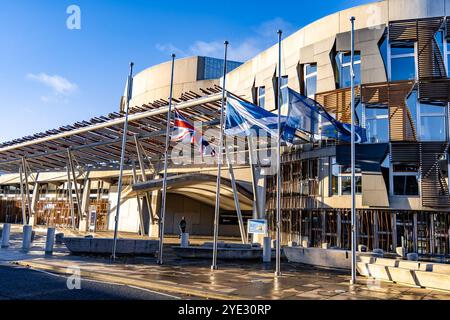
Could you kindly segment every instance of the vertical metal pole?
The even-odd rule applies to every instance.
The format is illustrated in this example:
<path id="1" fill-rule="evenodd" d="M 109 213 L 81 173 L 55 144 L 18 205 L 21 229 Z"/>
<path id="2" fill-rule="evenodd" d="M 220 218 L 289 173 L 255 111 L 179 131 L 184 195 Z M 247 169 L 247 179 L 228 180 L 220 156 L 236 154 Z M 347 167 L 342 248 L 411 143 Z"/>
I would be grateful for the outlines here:
<path id="1" fill-rule="evenodd" d="M 234 171 L 227 146 L 225 146 L 225 150 L 228 167 L 231 182 L 232 186 L 233 194 L 238 220 L 240 230 L 241 238 L 243 244 L 247 244 L 248 240 L 241 211 L 240 206 L 237 187 L 235 178 Z"/>
<path id="2" fill-rule="evenodd" d="M 22 163 L 24 178 L 25 187 L 24 190 L 26 194 L 26 201 L 28 208 L 28 209 L 30 220 L 33 214 L 33 211 L 31 207 L 31 203 L 29 186 L 28 181 L 28 173 L 29 175 L 27 168 L 26 161 L 24 157 L 22 157 Z"/>
<path id="3" fill-rule="evenodd" d="M 281 98 L 281 76 L 282 68 L 281 70 L 282 50 L 281 42 L 282 38 L 282 32 L 280 29 L 278 32 L 279 60 L 278 61 L 278 70 L 277 93 L 277 99 L 276 104 L 278 111 L 278 132 L 277 155 L 277 188 L 276 225 L 276 265 L 275 276 L 281 276 L 281 189 L 282 185 L 281 168 L 281 137 L 282 133 L 281 122 L 281 105 L 282 107 Z"/>
<path id="4" fill-rule="evenodd" d="M 351 235 L 352 243 L 351 248 L 352 250 L 351 272 L 351 284 L 356 284 L 356 217 L 356 201 L 355 197 L 356 185 L 355 169 L 356 161 L 355 133 L 355 95 L 354 82 L 355 78 L 354 69 L 354 51 L 355 47 L 354 34 L 354 27 L 355 17 L 351 17 L 350 21 L 352 25 L 351 38 L 351 193 L 352 197 L 351 214 Z"/>
<path id="5" fill-rule="evenodd" d="M 23 179 L 22 174 L 23 176 L 23 170 L 22 166 L 23 165 L 19 166 L 20 184 L 21 203 L 22 205 L 22 213 L 23 225 L 25 225 L 28 223 L 26 215 L 26 205 L 24 196 L 23 183 Z"/>
<path id="6" fill-rule="evenodd" d="M 69 165 L 67 167 L 67 172 L 68 182 L 67 187 L 68 193 L 68 197 L 71 213 L 72 229 L 74 230 L 76 229 L 75 218 L 74 206 L 72 192 L 72 183 Z"/>
<path id="7" fill-rule="evenodd" d="M 119 222 L 120 210 L 121 205 L 120 204 L 121 200 L 123 177 L 124 163 L 125 157 L 127 137 L 128 124 L 129 112 L 129 106 L 132 94 L 133 70 L 134 63 L 132 61 L 130 64 L 130 71 L 128 79 L 128 86 L 126 112 L 125 117 L 125 121 L 123 131 L 121 151 L 120 165 L 120 169 L 118 185 L 118 190 L 116 210 L 115 221 L 114 238 L 112 252 L 112 260 L 116 260 L 116 253 L 118 233 Z"/>
<path id="8" fill-rule="evenodd" d="M 167 186 L 168 156 L 170 144 L 170 132 L 171 122 L 172 108 L 173 96 L 174 74 L 175 54 L 172 54 L 171 80 L 170 86 L 169 105 L 167 116 L 166 134 L 164 162 L 164 173 L 163 184 L 162 201 L 162 205 L 160 215 L 159 233 L 160 237 L 159 242 L 159 247 L 158 264 L 163 265 L 163 245 L 164 239 L 165 217 L 166 210 L 167 192 Z"/>
<path id="9" fill-rule="evenodd" d="M 218 240 L 219 223 L 220 207 L 220 200 L 221 178 L 222 163 L 223 153 L 224 127 L 224 117 L 225 103 L 226 85 L 227 63 L 227 58 L 229 41 L 224 41 L 224 58 L 223 77 L 222 96 L 220 118 L 220 135 L 218 149 L 218 165 L 217 172 L 216 195 L 215 207 L 214 228 L 213 255 L 213 259 L 211 269 L 213 270 L 217 270 Z"/>

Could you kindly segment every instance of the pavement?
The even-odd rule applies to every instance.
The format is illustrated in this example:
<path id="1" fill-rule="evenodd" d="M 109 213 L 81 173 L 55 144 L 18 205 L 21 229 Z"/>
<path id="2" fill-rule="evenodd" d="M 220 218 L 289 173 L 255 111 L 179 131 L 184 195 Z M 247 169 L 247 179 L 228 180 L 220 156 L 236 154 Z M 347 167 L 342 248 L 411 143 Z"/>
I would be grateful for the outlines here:
<path id="1" fill-rule="evenodd" d="M 81 279 L 120 284 L 144 289 L 175 296 L 224 300 L 270 300 L 274 299 L 319 300 L 450 300 L 450 293 L 441 291 L 406 286 L 363 278 L 358 278 L 358 284 L 353 286 L 349 284 L 350 277 L 347 273 L 282 262 L 283 277 L 274 277 L 274 265 L 257 262 L 242 262 L 238 263 L 219 261 L 219 270 L 211 271 L 210 266 L 212 261 L 183 259 L 176 257 L 169 245 L 165 247 L 165 265 L 158 265 L 155 258 L 122 258 L 114 262 L 108 258 L 81 256 L 71 256 L 63 245 L 58 245 L 53 256 L 48 257 L 43 254 L 45 236 L 38 234 L 31 251 L 26 254 L 20 252 L 20 234 L 13 233 L 12 246 L 8 249 L 0 249 L 0 262 L 6 263 L 65 276 L 71 276 L 75 270 L 79 270 Z"/>

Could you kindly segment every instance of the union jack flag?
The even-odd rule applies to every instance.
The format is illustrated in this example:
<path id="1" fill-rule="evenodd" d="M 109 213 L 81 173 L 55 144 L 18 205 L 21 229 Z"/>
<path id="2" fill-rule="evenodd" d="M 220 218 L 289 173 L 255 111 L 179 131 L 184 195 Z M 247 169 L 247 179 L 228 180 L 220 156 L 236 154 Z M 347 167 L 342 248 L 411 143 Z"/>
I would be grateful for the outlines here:
<path id="1" fill-rule="evenodd" d="M 187 119 L 183 117 L 177 109 L 175 109 L 174 114 L 175 114 L 174 121 L 174 126 L 172 130 L 171 139 L 172 142 L 177 142 L 177 143 L 189 141 L 192 145 L 199 147 L 199 150 L 202 155 L 209 155 L 215 157 L 216 153 L 214 149 L 210 144 L 195 128 Z"/>

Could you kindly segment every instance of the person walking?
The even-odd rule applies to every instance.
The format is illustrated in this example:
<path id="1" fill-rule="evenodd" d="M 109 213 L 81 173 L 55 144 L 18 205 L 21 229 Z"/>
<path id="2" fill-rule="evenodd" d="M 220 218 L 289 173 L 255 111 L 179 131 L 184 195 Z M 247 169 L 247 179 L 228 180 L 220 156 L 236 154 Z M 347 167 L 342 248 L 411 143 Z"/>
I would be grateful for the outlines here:
<path id="1" fill-rule="evenodd" d="M 184 216 L 183 216 L 180 222 L 179 221 L 180 234 L 181 232 L 180 237 L 181 239 L 181 234 L 182 234 L 186 233 L 186 229 L 187 223 Z"/>

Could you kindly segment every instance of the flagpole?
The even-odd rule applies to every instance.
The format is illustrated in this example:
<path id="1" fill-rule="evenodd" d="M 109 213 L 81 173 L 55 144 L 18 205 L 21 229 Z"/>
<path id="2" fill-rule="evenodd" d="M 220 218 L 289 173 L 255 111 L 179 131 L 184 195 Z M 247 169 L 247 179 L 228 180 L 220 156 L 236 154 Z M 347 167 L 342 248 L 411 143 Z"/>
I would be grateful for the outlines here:
<path id="1" fill-rule="evenodd" d="M 227 59 L 228 48 L 229 42 L 225 40 L 224 45 L 224 60 L 223 75 L 222 96 L 220 118 L 220 134 L 218 150 L 218 167 L 217 172 L 216 195 L 215 207 L 214 230 L 213 257 L 211 269 L 213 270 L 217 270 L 218 240 L 219 221 L 220 209 L 220 200 L 221 178 L 222 163 L 223 153 L 224 125 L 225 96 L 226 90 Z"/>
<path id="2" fill-rule="evenodd" d="M 351 216 L 351 235 L 352 243 L 351 247 L 352 251 L 351 272 L 351 284 L 356 284 L 356 217 L 356 201 L 355 197 L 356 187 L 355 167 L 356 163 L 355 131 L 355 95 L 354 80 L 355 82 L 354 65 L 355 44 L 354 35 L 354 29 L 355 17 L 351 17 L 350 21 L 352 25 L 351 34 L 351 193 L 352 197 Z"/>
<path id="3" fill-rule="evenodd" d="M 170 85 L 169 106 L 167 116 L 166 132 L 165 149 L 165 153 L 163 186 L 162 199 L 162 206 L 160 215 L 159 232 L 159 247 L 158 264 L 163 265 L 163 249 L 164 235 L 165 219 L 167 196 L 167 181 L 168 161 L 168 157 L 170 142 L 170 134 L 171 118 L 172 110 L 173 94 L 174 74 L 175 54 L 172 54 L 171 79 Z"/>
<path id="4" fill-rule="evenodd" d="M 278 63 L 278 70 L 277 93 L 277 100 L 276 104 L 278 109 L 278 133 L 277 156 L 277 195 L 276 228 L 276 269 L 275 273 L 276 277 L 281 276 L 281 186 L 282 183 L 281 178 L 281 136 L 282 132 L 281 127 L 281 76 L 282 47 L 281 45 L 282 35 L 282 30 L 279 30 L 278 33 L 279 56 Z"/>
<path id="5" fill-rule="evenodd" d="M 127 133 L 128 127 L 129 109 L 130 101 L 132 96 L 133 76 L 133 68 L 134 64 L 132 61 L 130 64 L 130 70 L 128 79 L 126 108 L 125 119 L 123 130 L 122 143 L 121 147 L 120 170 L 118 184 L 118 190 L 116 210 L 115 221 L 114 238 L 112 252 L 112 260 L 116 260 L 116 253 L 118 233 L 120 210 L 121 204 L 120 206 L 121 199 L 123 179 L 124 163 L 126 149 Z"/>

